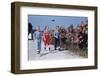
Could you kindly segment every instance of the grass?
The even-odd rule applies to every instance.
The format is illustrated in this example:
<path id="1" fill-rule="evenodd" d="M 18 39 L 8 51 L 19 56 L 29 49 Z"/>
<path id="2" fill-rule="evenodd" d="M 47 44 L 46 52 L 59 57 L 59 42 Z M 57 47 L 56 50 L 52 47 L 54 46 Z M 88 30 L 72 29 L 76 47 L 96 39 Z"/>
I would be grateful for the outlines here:
<path id="1" fill-rule="evenodd" d="M 69 50 L 76 54 L 85 58 L 88 58 L 88 49 L 86 47 L 82 49 L 80 49 L 77 47 L 71 47 L 73 48 L 69 48 Z"/>
<path id="2" fill-rule="evenodd" d="M 65 49 L 68 50 L 76 54 L 77 55 L 82 56 L 80 57 L 88 58 L 88 51 L 87 47 L 82 48 L 84 49 L 79 49 L 78 45 L 76 44 L 71 44 L 69 40 L 66 44 L 61 44 L 61 47 L 67 48 Z M 54 46 L 54 38 L 52 37 L 51 45 L 52 43 Z"/>

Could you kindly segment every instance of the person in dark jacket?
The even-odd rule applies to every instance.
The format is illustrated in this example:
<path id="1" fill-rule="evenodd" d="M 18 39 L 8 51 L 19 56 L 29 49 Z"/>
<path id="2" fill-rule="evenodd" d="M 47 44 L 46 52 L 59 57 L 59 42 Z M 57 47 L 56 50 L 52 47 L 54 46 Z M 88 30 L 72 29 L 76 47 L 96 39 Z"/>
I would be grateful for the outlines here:
<path id="1" fill-rule="evenodd" d="M 59 51 L 60 49 L 60 37 L 59 26 L 56 26 L 56 30 L 55 28 L 54 34 L 55 44 L 54 45 L 56 51 L 58 46 Z"/>

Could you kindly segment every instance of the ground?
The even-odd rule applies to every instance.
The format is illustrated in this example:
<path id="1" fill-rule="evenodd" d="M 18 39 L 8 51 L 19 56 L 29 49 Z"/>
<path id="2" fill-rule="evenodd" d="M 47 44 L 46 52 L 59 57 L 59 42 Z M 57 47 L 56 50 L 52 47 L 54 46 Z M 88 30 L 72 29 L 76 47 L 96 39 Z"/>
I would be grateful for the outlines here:
<path id="1" fill-rule="evenodd" d="M 49 60 L 56 59 L 54 60 L 61 59 L 69 59 L 82 58 L 82 57 L 76 54 L 69 50 L 64 50 L 60 51 L 58 50 L 54 50 L 54 45 L 50 45 L 51 49 L 51 51 L 47 50 L 44 50 L 43 42 L 41 43 L 42 45 L 42 49 L 40 53 L 41 54 L 37 54 L 36 48 L 35 44 L 33 40 L 29 40 L 28 43 L 28 60 Z"/>

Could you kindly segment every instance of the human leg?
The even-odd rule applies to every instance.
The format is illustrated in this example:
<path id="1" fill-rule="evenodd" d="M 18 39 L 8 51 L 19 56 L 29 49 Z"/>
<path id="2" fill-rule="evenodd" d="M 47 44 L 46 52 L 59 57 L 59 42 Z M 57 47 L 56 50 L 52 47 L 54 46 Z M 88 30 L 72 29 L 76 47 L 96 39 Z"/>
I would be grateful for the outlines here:
<path id="1" fill-rule="evenodd" d="M 37 44 L 38 54 L 40 53 L 41 49 L 41 40 L 38 40 Z"/>
<path id="2" fill-rule="evenodd" d="M 57 45 L 57 38 L 55 38 L 55 47 L 54 45 L 55 49 L 56 51 Z"/>

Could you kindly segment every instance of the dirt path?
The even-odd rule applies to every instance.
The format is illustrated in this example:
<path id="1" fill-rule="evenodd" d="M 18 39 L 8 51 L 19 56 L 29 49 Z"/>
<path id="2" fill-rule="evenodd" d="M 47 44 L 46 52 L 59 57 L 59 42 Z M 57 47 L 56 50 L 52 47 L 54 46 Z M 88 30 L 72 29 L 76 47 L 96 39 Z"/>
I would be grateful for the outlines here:
<path id="1" fill-rule="evenodd" d="M 43 49 L 44 45 L 43 47 L 43 41 L 42 44 L 42 50 L 40 54 L 37 54 L 36 49 L 35 43 L 31 40 L 29 40 L 28 43 L 29 44 L 28 47 L 29 45 L 28 50 L 28 59 L 31 60 L 49 60 L 56 59 L 54 60 L 61 59 L 70 59 L 81 58 L 83 57 L 79 56 L 72 52 L 68 50 L 58 51 L 59 50 L 54 50 L 54 48 L 52 44 L 51 47 L 51 51 L 45 50 Z"/>

